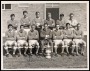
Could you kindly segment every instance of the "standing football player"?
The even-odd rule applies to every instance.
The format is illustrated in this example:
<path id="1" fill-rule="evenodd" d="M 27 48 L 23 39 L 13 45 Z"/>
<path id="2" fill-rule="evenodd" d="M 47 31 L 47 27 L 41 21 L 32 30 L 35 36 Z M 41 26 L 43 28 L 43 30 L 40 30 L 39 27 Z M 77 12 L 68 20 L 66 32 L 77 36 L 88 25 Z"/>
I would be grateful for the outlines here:
<path id="1" fill-rule="evenodd" d="M 18 22 L 19 21 L 15 20 L 15 14 L 11 14 L 10 17 L 11 19 L 7 21 L 8 26 L 10 24 L 12 24 L 13 28 L 15 31 L 16 32 L 17 32 L 18 26 Z"/>
<path id="2" fill-rule="evenodd" d="M 56 21 L 57 22 L 55 23 L 60 25 L 60 29 L 65 29 L 66 26 L 64 18 L 64 14 L 60 14 L 60 19 Z"/>
<path id="3" fill-rule="evenodd" d="M 70 23 L 70 26 L 71 30 L 74 30 L 78 23 L 76 19 L 74 19 L 74 14 L 72 13 L 70 13 L 69 16 L 70 17 L 67 21 L 67 23 Z"/>
<path id="4" fill-rule="evenodd" d="M 30 24 L 31 26 L 31 21 L 29 17 L 28 16 L 28 12 L 27 11 L 23 11 L 23 16 L 25 17 L 21 18 L 20 23 L 21 21 L 21 25 L 24 25 L 24 28 L 27 33 L 28 33 L 29 29 Z"/>
<path id="5" fill-rule="evenodd" d="M 55 22 L 52 18 L 51 13 L 48 13 L 48 17 L 47 20 L 44 21 L 44 23 L 47 23 L 49 28 L 50 28 L 52 31 L 54 27 L 55 29 Z"/>

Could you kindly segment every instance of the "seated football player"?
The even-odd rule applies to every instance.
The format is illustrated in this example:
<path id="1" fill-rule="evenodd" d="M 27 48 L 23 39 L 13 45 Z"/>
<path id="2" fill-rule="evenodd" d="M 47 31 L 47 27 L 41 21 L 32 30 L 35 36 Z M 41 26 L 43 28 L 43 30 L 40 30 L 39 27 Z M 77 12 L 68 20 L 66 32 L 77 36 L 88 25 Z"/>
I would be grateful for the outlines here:
<path id="1" fill-rule="evenodd" d="M 60 45 L 63 47 L 64 46 L 64 42 L 62 41 L 63 37 L 63 32 L 59 29 L 60 25 L 58 24 L 56 24 L 56 28 L 53 32 L 53 40 L 55 44 L 54 46 L 55 52 L 56 57 L 57 55 L 57 48 L 61 46 Z"/>
<path id="2" fill-rule="evenodd" d="M 4 47 L 6 51 L 6 54 L 4 54 L 8 57 L 9 56 L 9 52 L 8 48 L 13 48 L 14 52 L 13 50 L 13 56 L 15 56 L 15 52 L 17 48 L 16 38 L 16 34 L 14 30 L 13 31 L 13 27 L 10 23 L 8 26 L 8 32 L 7 30 L 5 34 L 6 40 L 6 41 L 4 45 L 6 46 Z"/>
<path id="3" fill-rule="evenodd" d="M 15 20 L 15 14 L 11 14 L 10 17 L 11 19 L 7 21 L 8 26 L 10 24 L 12 24 L 13 28 L 15 31 L 16 32 L 17 32 L 18 26 L 18 22 L 19 21 Z"/>
<path id="4" fill-rule="evenodd" d="M 49 28 L 49 29 L 53 30 L 55 27 L 55 21 L 52 19 L 51 14 L 52 13 L 48 13 L 48 17 L 47 20 L 44 21 L 44 23 L 47 23 Z"/>
<path id="5" fill-rule="evenodd" d="M 81 51 L 81 54 L 84 55 L 86 44 L 86 43 L 83 39 L 84 35 L 83 37 L 83 32 L 84 31 L 80 30 L 80 24 L 77 24 L 76 30 L 74 30 L 74 37 L 73 41 L 75 42 L 76 50 L 76 55 L 79 55 L 78 51 L 80 47 Z"/>
<path id="6" fill-rule="evenodd" d="M 31 24 L 31 21 L 29 17 L 28 16 L 28 12 L 27 11 L 23 11 L 23 16 L 25 17 L 21 18 L 20 23 L 21 21 L 21 25 L 24 25 L 24 28 L 27 33 L 29 33 L 27 32 L 31 29 L 29 28 Z"/>
<path id="7" fill-rule="evenodd" d="M 68 49 L 73 42 L 72 43 L 73 36 L 73 32 L 70 28 L 70 24 L 68 23 L 66 23 L 66 28 L 63 32 L 63 37 L 64 47 L 63 45 L 61 54 L 62 56 L 65 48 L 66 48 L 67 55 L 69 55 L 69 53 Z M 76 48 L 72 46 L 72 49 Z"/>
<path id="8" fill-rule="evenodd" d="M 32 48 L 35 48 L 36 46 L 36 55 L 38 55 L 39 47 L 39 42 L 38 44 L 39 36 L 37 29 L 36 31 L 35 28 L 36 27 L 35 24 L 32 24 L 31 27 L 31 29 L 28 33 L 28 39 L 29 43 L 30 55 L 32 55 Z"/>
<path id="9" fill-rule="evenodd" d="M 41 41 L 41 45 L 42 55 L 44 55 L 44 51 L 46 47 L 47 49 L 48 42 L 51 48 L 51 52 L 53 47 L 52 44 L 53 46 L 50 34 L 52 34 L 50 29 L 48 28 L 48 24 L 46 23 L 45 22 L 44 26 L 45 27 L 41 30 L 40 35 L 41 40 L 40 38 Z"/>
<path id="10" fill-rule="evenodd" d="M 25 48 L 24 55 L 27 56 L 26 52 L 27 52 L 28 47 L 27 38 L 27 33 L 24 29 L 24 25 L 20 25 L 20 29 L 17 33 L 17 43 L 19 52 L 18 56 L 22 55 L 21 54 L 21 48 Z"/>

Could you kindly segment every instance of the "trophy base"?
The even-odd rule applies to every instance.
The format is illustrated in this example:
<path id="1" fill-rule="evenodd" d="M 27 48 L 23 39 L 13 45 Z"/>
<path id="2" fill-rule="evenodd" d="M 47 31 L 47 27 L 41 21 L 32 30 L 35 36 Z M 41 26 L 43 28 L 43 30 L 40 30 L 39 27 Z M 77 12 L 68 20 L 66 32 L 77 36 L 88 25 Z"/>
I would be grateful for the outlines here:
<path id="1" fill-rule="evenodd" d="M 46 56 L 47 59 L 50 59 L 52 57 L 50 56 Z"/>

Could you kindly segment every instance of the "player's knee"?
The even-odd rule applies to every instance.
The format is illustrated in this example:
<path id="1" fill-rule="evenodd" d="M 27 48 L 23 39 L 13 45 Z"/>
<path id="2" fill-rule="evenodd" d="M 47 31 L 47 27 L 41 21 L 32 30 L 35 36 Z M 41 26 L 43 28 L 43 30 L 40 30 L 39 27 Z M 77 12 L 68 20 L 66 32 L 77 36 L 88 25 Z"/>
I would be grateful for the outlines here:
<path id="1" fill-rule="evenodd" d="M 14 50 L 18 49 L 18 47 L 13 47 Z"/>
<path id="2" fill-rule="evenodd" d="M 26 43 L 26 47 L 28 47 L 28 43 Z"/>
<path id="3" fill-rule="evenodd" d="M 20 43 L 17 43 L 17 46 L 20 47 Z"/>
<path id="4" fill-rule="evenodd" d="M 9 45 L 6 43 L 3 45 L 6 47 Z"/>
<path id="5" fill-rule="evenodd" d="M 19 46 L 18 45 L 15 41 L 15 47 Z"/>

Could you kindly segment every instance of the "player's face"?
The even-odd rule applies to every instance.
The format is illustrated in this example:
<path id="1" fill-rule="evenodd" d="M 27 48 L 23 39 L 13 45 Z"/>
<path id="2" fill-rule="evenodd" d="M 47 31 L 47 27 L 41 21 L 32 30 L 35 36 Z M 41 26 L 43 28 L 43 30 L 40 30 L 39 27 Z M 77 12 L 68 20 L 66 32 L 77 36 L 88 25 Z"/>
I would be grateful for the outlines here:
<path id="1" fill-rule="evenodd" d="M 10 32 L 13 28 L 12 26 L 9 26 L 9 27 Z"/>
<path id="2" fill-rule="evenodd" d="M 24 30 L 24 26 L 20 26 L 22 27 L 19 29 Z"/>
<path id="3" fill-rule="evenodd" d="M 46 30 L 48 27 L 48 25 L 46 24 L 44 26 Z"/>
<path id="4" fill-rule="evenodd" d="M 80 29 L 80 25 L 79 26 L 78 24 L 77 29 Z"/>
<path id="5" fill-rule="evenodd" d="M 59 29 L 59 25 L 56 25 L 56 29 L 58 30 Z"/>
<path id="6" fill-rule="evenodd" d="M 73 19 L 74 15 L 70 15 L 70 18 Z"/>
<path id="7" fill-rule="evenodd" d="M 35 26 L 32 26 L 32 30 L 35 30 Z"/>
<path id="8" fill-rule="evenodd" d="M 70 27 L 69 23 L 67 26 L 68 30 Z"/>
<path id="9" fill-rule="evenodd" d="M 62 20 L 64 16 L 60 16 L 60 17 Z"/>
<path id="10" fill-rule="evenodd" d="M 24 17 L 27 17 L 28 13 L 24 13 Z"/>
<path id="11" fill-rule="evenodd" d="M 15 18 L 15 16 L 12 16 L 11 19 L 14 20 Z"/>
<path id="12" fill-rule="evenodd" d="M 40 17 L 40 13 L 37 13 L 36 16 L 38 19 Z"/>
<path id="13" fill-rule="evenodd" d="M 51 18 L 51 14 L 48 14 L 48 18 Z"/>

